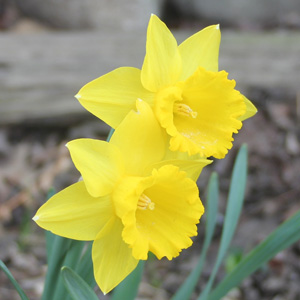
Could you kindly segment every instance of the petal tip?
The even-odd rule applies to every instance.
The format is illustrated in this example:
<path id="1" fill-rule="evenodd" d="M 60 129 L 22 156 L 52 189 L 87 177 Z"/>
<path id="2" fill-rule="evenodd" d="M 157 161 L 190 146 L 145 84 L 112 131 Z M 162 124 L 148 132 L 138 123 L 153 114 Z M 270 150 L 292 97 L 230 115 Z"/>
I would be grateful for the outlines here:
<path id="1" fill-rule="evenodd" d="M 217 24 L 216 27 L 217 30 L 220 30 L 220 24 Z"/>
<path id="2" fill-rule="evenodd" d="M 37 215 L 36 215 L 31 219 L 36 222 L 36 221 L 40 219 L 41 218 Z"/>
<path id="3" fill-rule="evenodd" d="M 80 94 L 76 94 L 74 97 L 78 100 L 82 97 L 81 96 Z"/>

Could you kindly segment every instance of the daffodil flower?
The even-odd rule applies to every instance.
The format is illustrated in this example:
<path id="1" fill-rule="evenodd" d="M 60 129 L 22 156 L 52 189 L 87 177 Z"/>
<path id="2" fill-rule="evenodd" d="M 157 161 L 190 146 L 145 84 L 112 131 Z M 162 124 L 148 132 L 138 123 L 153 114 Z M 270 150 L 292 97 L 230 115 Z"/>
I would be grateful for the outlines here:
<path id="1" fill-rule="evenodd" d="M 149 250 L 159 258 L 165 257 L 171 259 L 179 255 L 180 251 L 192 245 L 191 237 L 198 235 L 196 226 L 204 211 L 195 181 L 204 166 L 211 162 L 205 159 L 190 161 L 172 159 L 167 161 L 163 160 L 166 155 L 166 139 L 165 134 L 159 125 L 149 105 L 145 102 L 137 100 L 137 111 L 131 111 L 115 131 L 109 143 L 103 141 L 88 139 L 80 139 L 69 142 L 67 146 L 76 167 L 81 173 L 83 180 L 68 187 L 52 197 L 37 212 L 33 219 L 41 227 L 64 237 L 80 240 L 93 240 L 92 255 L 95 279 L 103 292 L 107 293 L 123 280 L 136 267 L 139 260 L 147 260 Z"/>
<path id="2" fill-rule="evenodd" d="M 130 67 L 119 68 L 85 85 L 76 96 L 80 103 L 89 111 L 114 128 L 118 125 L 130 110 L 134 107 L 136 98 L 140 98 L 149 103 L 153 109 L 160 124 L 170 137 L 170 150 L 186 152 L 190 155 L 198 154 L 203 157 L 210 157 L 223 158 L 232 146 L 233 136 L 242 126 L 242 121 L 257 113 L 253 104 L 235 89 L 235 80 L 228 80 L 226 71 L 218 71 L 218 59 L 220 40 L 220 31 L 218 25 L 209 26 L 189 38 L 178 46 L 176 40 L 164 23 L 156 16 L 152 14 L 148 27 L 145 59 L 141 70 Z"/>

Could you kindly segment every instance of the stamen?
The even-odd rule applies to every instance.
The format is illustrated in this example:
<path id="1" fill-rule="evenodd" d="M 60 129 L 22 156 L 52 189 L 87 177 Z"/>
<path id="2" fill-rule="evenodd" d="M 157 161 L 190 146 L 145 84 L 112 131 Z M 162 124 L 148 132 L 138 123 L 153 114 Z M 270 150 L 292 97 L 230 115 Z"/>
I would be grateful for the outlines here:
<path id="1" fill-rule="evenodd" d="M 193 111 L 189 106 L 183 103 L 174 102 L 174 107 L 173 109 L 174 113 L 188 117 L 196 118 L 198 114 L 198 113 Z"/>
<path id="2" fill-rule="evenodd" d="M 155 202 L 154 204 L 149 197 L 144 194 L 142 194 L 139 199 L 137 205 L 138 209 L 145 210 L 148 208 L 151 210 L 154 210 L 155 206 Z"/>

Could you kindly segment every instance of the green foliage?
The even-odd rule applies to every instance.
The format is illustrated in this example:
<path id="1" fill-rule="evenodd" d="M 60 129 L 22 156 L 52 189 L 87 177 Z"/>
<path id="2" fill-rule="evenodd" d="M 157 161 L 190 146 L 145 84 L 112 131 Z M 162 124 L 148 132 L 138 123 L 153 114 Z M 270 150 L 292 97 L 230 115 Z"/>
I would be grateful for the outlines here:
<path id="1" fill-rule="evenodd" d="M 20 296 L 21 300 L 29 300 L 29 298 L 28 298 L 23 290 L 13 276 L 2 260 L 0 260 L 0 268 L 6 275 L 10 281 L 13 285 Z"/>
<path id="2" fill-rule="evenodd" d="M 135 270 L 120 283 L 114 290 L 112 295 L 111 300 L 134 300 L 136 297 L 138 290 L 139 284 L 141 280 L 144 267 L 144 261 L 140 261 L 138 265 Z"/>
<path id="3" fill-rule="evenodd" d="M 233 269 L 239 264 L 243 257 L 243 253 L 242 249 L 239 248 L 229 249 L 229 253 L 226 258 L 224 264 L 225 270 L 227 274 L 232 272 Z"/>
<path id="4" fill-rule="evenodd" d="M 232 272 L 226 276 L 223 280 L 209 296 L 208 299 L 211 300 L 218 300 L 225 296 L 229 290 L 241 283 L 241 282 L 273 257 L 279 252 L 283 250 L 300 239 L 300 210 L 295 215 L 285 222 L 280 226 L 261 243 L 255 248 L 246 256 L 242 259 L 240 263 L 236 266 Z"/>
<path id="5" fill-rule="evenodd" d="M 197 300 L 203 300 L 207 299 L 207 297 L 212 287 L 214 280 L 219 269 L 230 245 L 233 235 L 235 231 L 240 214 L 244 199 L 244 195 L 245 191 L 247 174 L 247 146 L 243 145 L 239 151 L 234 166 L 230 185 L 229 192 L 228 200 L 225 217 L 220 246 L 215 264 L 207 284 L 205 288 Z"/>
<path id="6" fill-rule="evenodd" d="M 73 300 L 98 300 L 98 298 L 94 292 L 88 284 L 77 274 L 70 268 L 66 267 L 63 267 L 61 271 L 62 277 L 65 285 L 70 295 Z M 65 299 L 63 298 L 53 298 L 56 299 Z"/>

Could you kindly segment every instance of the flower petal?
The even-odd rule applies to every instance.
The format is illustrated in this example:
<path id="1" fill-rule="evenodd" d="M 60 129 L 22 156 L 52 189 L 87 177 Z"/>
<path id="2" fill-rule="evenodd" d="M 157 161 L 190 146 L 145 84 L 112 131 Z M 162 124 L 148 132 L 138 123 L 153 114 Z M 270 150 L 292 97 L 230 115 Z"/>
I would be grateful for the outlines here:
<path id="1" fill-rule="evenodd" d="M 141 79 L 143 86 L 148 90 L 154 92 L 165 86 L 175 83 L 179 76 L 181 71 L 181 60 L 178 49 L 176 40 L 165 24 L 156 16 L 152 15 L 149 22 L 147 33 L 146 54 L 142 68 Z"/>
<path id="2" fill-rule="evenodd" d="M 111 144 L 100 140 L 86 139 L 79 139 L 71 141 L 67 145 L 73 161 L 76 167 L 81 173 L 87 189 L 91 196 L 96 197 L 104 196 L 111 192 L 116 182 L 117 182 L 124 172 L 124 166 L 123 157 L 118 148 Z"/>
<path id="3" fill-rule="evenodd" d="M 113 213 L 113 210 L 110 197 L 108 196 L 98 198 L 94 198 L 90 196 L 85 187 L 84 183 L 81 181 L 68 187 L 55 195 L 51 198 L 43 205 L 39 209 L 33 219 L 39 226 L 58 235 L 77 240 L 94 240 L 99 232 L 106 223 Z"/>
<path id="4" fill-rule="evenodd" d="M 129 244 L 132 249 L 133 256 L 138 259 L 147 259 L 148 251 L 153 252 L 159 259 L 165 256 L 169 259 L 178 256 L 181 250 L 191 246 L 192 242 L 191 237 L 197 235 L 197 224 L 204 211 L 204 209 L 199 198 L 197 185 L 194 181 L 186 177 L 186 173 L 171 165 L 162 166 L 159 170 L 153 169 L 153 175 L 144 179 L 132 178 L 123 178 L 118 187 L 118 195 L 114 194 L 112 199 L 118 208 L 117 214 L 121 217 L 124 228 L 122 236 L 125 242 Z M 137 208 L 141 200 L 145 196 L 150 200 L 149 209 L 147 205 L 142 209 Z"/>
<path id="5" fill-rule="evenodd" d="M 197 181 L 197 180 L 201 173 L 203 168 L 209 164 L 211 164 L 213 160 L 201 159 L 197 159 L 189 160 L 191 159 L 183 160 L 177 159 L 173 159 L 171 160 L 165 160 L 155 164 L 151 165 L 152 168 L 158 169 L 165 165 L 172 165 L 177 167 L 182 171 L 186 172 L 187 177 L 191 178 L 193 181 Z M 188 153 L 183 153 L 186 154 L 188 157 Z"/>
<path id="6" fill-rule="evenodd" d="M 178 133 L 171 138 L 170 143 L 170 149 L 173 151 L 177 150 L 187 152 L 191 155 L 198 153 L 203 157 L 213 156 L 217 158 L 223 158 L 232 146 L 233 137 L 233 133 L 237 133 L 242 126 L 242 122 L 237 119 L 245 113 L 246 107 L 243 97 L 240 92 L 234 89 L 235 85 L 235 81 L 227 79 L 227 74 L 225 71 L 217 72 L 210 72 L 200 67 L 193 75 L 185 81 L 182 94 L 182 102 L 190 108 L 197 114 L 195 118 L 179 114 L 174 114 L 174 124 L 177 129 Z"/>
<path id="7" fill-rule="evenodd" d="M 245 104 L 246 104 L 246 110 L 245 114 L 238 118 L 241 121 L 243 121 L 253 116 L 257 113 L 257 109 L 256 108 L 250 100 L 249 100 L 244 96 L 243 96 Z"/>
<path id="8" fill-rule="evenodd" d="M 130 110 L 135 108 L 135 102 L 138 97 L 150 103 L 151 103 L 153 97 L 151 93 L 144 89 L 141 83 L 141 71 L 138 69 L 130 67 L 123 67 L 115 70 L 86 84 L 78 93 L 75 97 L 76 97 L 83 107 L 115 129 Z"/>
<path id="9" fill-rule="evenodd" d="M 94 274 L 96 282 L 104 294 L 108 293 L 136 268 L 138 261 L 132 255 L 132 251 L 129 247 L 122 239 L 121 234 L 123 226 L 120 220 L 114 217 L 107 224 L 97 236 L 93 244 L 92 253 L 92 257 L 94 268 Z"/>
<path id="10" fill-rule="evenodd" d="M 195 34 L 190 37 L 180 44 L 178 48 L 182 59 L 182 70 L 180 80 L 185 80 L 194 73 L 199 66 L 204 68 L 209 71 L 218 72 L 218 63 L 219 49 L 221 37 L 219 25 L 213 25 L 208 27 L 207 27 Z"/>
<path id="11" fill-rule="evenodd" d="M 139 100 L 136 102 L 137 108 L 137 112 L 133 111 L 130 112 L 111 137 L 110 143 L 118 147 L 122 153 L 125 160 L 126 174 L 133 175 L 142 175 L 146 166 L 153 163 L 161 160 L 164 156 L 167 145 L 167 137 L 159 125 L 149 105 L 143 101 Z"/>

